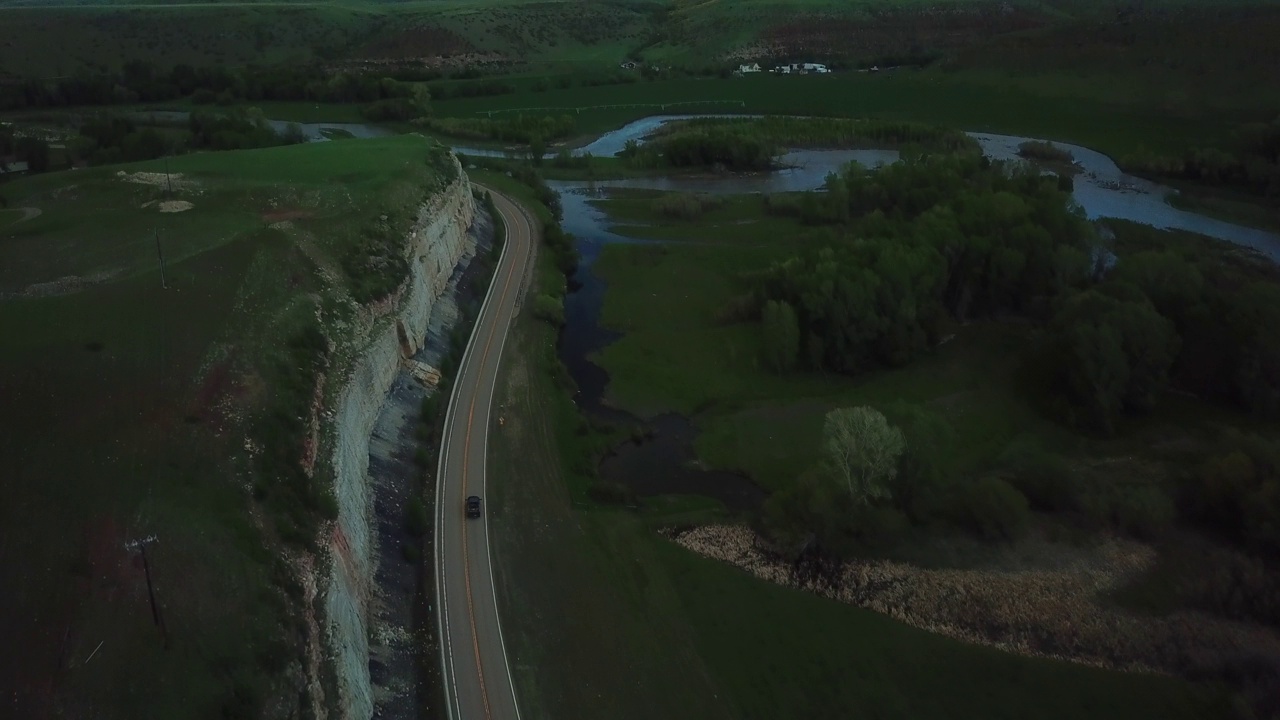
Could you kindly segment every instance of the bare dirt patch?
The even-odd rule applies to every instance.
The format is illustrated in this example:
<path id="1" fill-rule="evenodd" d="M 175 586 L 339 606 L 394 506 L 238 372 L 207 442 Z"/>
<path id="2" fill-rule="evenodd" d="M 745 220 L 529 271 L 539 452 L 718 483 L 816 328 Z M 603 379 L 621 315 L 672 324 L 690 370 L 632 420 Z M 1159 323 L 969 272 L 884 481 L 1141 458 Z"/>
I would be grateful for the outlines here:
<path id="1" fill-rule="evenodd" d="M 159 211 L 162 213 L 173 213 L 184 212 L 194 208 L 192 202 L 177 200 L 162 201 L 159 205 Z"/>
<path id="2" fill-rule="evenodd" d="M 110 280 L 117 275 L 119 271 L 107 271 L 84 277 L 74 275 L 61 277 L 54 280 L 30 285 L 16 293 L 6 293 L 0 292 L 0 298 L 11 297 L 39 298 L 70 294 L 81 291 Z"/>
<path id="3" fill-rule="evenodd" d="M 309 218 L 313 216 L 313 211 L 298 209 L 281 209 L 264 212 L 260 215 L 263 222 L 270 224 Z"/>
<path id="4" fill-rule="evenodd" d="M 188 179 L 181 173 L 171 173 L 141 172 L 127 173 L 123 171 L 117 171 L 116 177 L 124 182 L 146 185 L 154 187 L 165 188 L 171 187 L 176 190 L 182 190 L 194 188 L 199 185 L 196 181 Z"/>
<path id="5" fill-rule="evenodd" d="M 745 527 L 721 525 L 665 533 L 681 545 L 700 554 L 735 565 L 760 578 L 880 612 L 908 624 L 937 633 L 1030 656 L 1049 657 L 1113 669 L 1186 675 L 1244 656 L 1280 659 L 1280 637 L 1273 631 L 1182 610 L 1162 617 L 1133 614 L 1103 603 L 1101 596 L 1152 566 L 1157 555 L 1148 545 L 1112 538 L 1092 552 L 1049 569 L 1030 567 L 1014 570 L 927 569 L 884 560 L 850 562 L 815 573 L 779 558 L 756 533 Z"/>

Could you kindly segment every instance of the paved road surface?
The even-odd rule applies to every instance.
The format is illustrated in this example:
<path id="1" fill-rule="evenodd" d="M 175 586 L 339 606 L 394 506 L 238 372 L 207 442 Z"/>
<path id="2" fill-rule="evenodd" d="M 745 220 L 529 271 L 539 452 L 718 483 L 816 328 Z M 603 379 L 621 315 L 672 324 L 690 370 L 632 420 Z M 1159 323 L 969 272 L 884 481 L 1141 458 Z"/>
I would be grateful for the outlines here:
<path id="1" fill-rule="evenodd" d="M 438 472 L 436 542 L 437 609 L 449 720 L 516 720 L 519 713 L 499 619 L 489 541 L 487 501 L 482 519 L 466 519 L 463 500 L 471 494 L 485 498 L 485 469 L 492 400 L 503 348 L 534 249 L 534 221 L 520 206 L 495 192 L 493 197 L 507 228 L 507 242 L 454 383 L 443 435 Z"/>

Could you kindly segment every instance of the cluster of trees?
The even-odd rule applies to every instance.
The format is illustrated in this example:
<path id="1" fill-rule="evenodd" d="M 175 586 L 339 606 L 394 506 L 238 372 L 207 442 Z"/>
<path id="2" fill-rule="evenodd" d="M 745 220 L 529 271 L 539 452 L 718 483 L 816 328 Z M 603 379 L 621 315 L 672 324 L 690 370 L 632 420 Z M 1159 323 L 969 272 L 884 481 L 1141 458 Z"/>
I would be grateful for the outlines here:
<path id="1" fill-rule="evenodd" d="M 1130 223 L 1113 222 L 1119 259 L 1101 283 L 1064 303 L 1049 327 L 1046 357 L 1072 358 L 1059 372 L 1078 419 L 1106 431 L 1117 416 L 1149 411 L 1157 398 L 1168 386 L 1209 400 L 1227 403 L 1269 420 L 1280 416 L 1280 342 L 1274 338 L 1274 327 L 1280 327 L 1280 277 L 1269 261 L 1233 255 L 1207 255 L 1199 244 L 1173 245 L 1152 229 Z"/>
<path id="2" fill-rule="evenodd" d="M 1053 369 L 1061 416 L 1084 428 L 1111 433 L 1119 417 L 1149 412 L 1168 387 L 1227 402 L 1270 418 L 1280 416 L 1280 343 L 1269 328 L 1280 327 L 1280 288 L 1273 270 L 1246 262 L 1196 262 L 1191 250 L 1154 249 L 1153 231 L 1128 223 L 1113 223 L 1120 256 L 1109 271 L 1104 242 L 1078 211 L 1057 179 L 967 154 L 916 158 L 870 173 L 854 167 L 828 179 L 826 191 L 783 203 L 766 198 L 768 208 L 791 210 L 831 227 L 831 242 L 817 244 L 753 277 L 747 297 L 735 299 L 733 316 L 762 318 L 768 302 L 780 303 L 795 315 L 798 333 L 778 333 L 776 322 L 764 325 L 767 357 L 795 357 L 794 361 L 769 366 L 854 373 L 877 367 L 902 365 L 938 342 L 956 320 L 1015 314 L 1035 320 L 1043 330 L 1042 365 Z"/>
<path id="3" fill-rule="evenodd" d="M 87 117 L 78 128 L 78 136 L 67 143 L 67 161 L 73 164 L 80 162 L 97 165 L 146 160 L 198 150 L 228 150 L 257 148 L 305 142 L 305 136 L 296 124 L 280 133 L 270 126 L 257 110 L 249 111 L 231 111 L 224 113 L 192 112 L 184 126 L 169 127 L 141 126 L 127 116 L 103 113 Z"/>
<path id="4" fill-rule="evenodd" d="M 788 488 L 772 495 L 761 512 L 765 529 L 782 547 L 797 551 L 808 538 L 834 557 L 851 557 L 871 546 L 894 540 L 908 527 L 951 526 L 995 542 L 1020 538 L 1030 526 L 1033 511 L 1049 513 L 1078 528 L 1116 532 L 1147 540 L 1162 538 L 1179 521 L 1196 524 L 1265 557 L 1280 551 L 1280 445 L 1255 435 L 1228 432 L 1208 458 L 1169 486 L 1142 480 L 1122 484 L 1073 472 L 1063 458 L 1024 438 L 1013 442 L 988 470 L 975 474 L 960 474 L 952 468 L 957 451 L 955 428 L 930 408 L 895 402 L 882 410 L 869 407 L 833 409 L 824 420 L 821 459 Z M 1266 581 L 1247 563 L 1232 577 L 1202 588 L 1194 603 L 1225 615 L 1280 625 L 1280 585 Z M 1223 586 L 1270 589 L 1244 597 L 1219 589 Z"/>
<path id="5" fill-rule="evenodd" d="M 1254 123 L 1242 129 L 1231 148 L 1200 148 L 1188 150 L 1181 156 L 1160 155 L 1148 152 L 1141 152 L 1125 157 L 1122 162 L 1126 169 L 1136 172 L 1230 188 L 1271 198 L 1280 197 L 1280 117 L 1270 123 Z"/>
<path id="6" fill-rule="evenodd" d="M 1074 424 L 1092 427 L 1111 434 L 1115 420 L 1123 413 L 1139 414 L 1151 411 L 1168 383 L 1169 371 L 1177 354 L 1180 340 L 1173 323 L 1161 315 L 1149 299 L 1132 284 L 1109 283 L 1097 289 L 1089 289 L 1068 298 L 1049 325 L 1050 351 L 1064 390 L 1063 416 Z"/>
<path id="7" fill-rule="evenodd" d="M 864 406 L 831 410 L 824 420 L 821 460 L 786 489 L 771 496 L 762 510 L 763 529 L 780 545 L 793 551 L 814 547 L 835 558 L 851 557 L 871 546 L 893 540 L 912 525 L 927 526 L 946 525 L 971 531 L 991 541 L 1018 538 L 1030 524 L 1029 499 L 998 472 L 966 479 L 949 471 L 955 448 L 955 429 L 940 415 L 920 406 L 896 403 L 884 410 Z"/>
<path id="8" fill-rule="evenodd" d="M 642 145 L 630 140 L 619 155 L 636 167 L 667 167 L 678 168 L 701 167 L 721 167 L 733 171 L 753 171 L 773 169 L 774 158 L 779 152 L 778 146 L 768 138 L 749 136 L 722 126 L 708 126 L 687 128 L 667 133 Z"/>
<path id="9" fill-rule="evenodd" d="M 1234 540 L 1270 557 L 1280 556 L 1280 445 L 1257 435 L 1229 432 L 1221 442 L 1219 450 L 1192 472 L 1188 479 L 1182 507 L 1188 515 Z M 1268 622 L 1280 625 L 1280 595 L 1274 598 L 1266 613 Z"/>
<path id="10" fill-rule="evenodd" d="M 914 156 L 921 151 L 947 153 L 978 150 L 977 143 L 963 132 L 914 123 L 842 118 L 797 118 L 772 116 L 764 118 L 727 119 L 723 118 L 694 119 L 666 125 L 644 145 L 630 141 L 619 155 L 638 167 L 706 167 L 719 166 L 736 171 L 768 170 L 774 167 L 774 159 L 782 147 L 855 147 L 871 145 L 900 147 Z"/>
<path id="11" fill-rule="evenodd" d="M 1037 328 L 1029 362 L 1054 400 L 1054 415 L 1087 430 L 1111 434 L 1122 417 L 1151 412 L 1171 388 L 1231 404 L 1270 420 L 1280 416 L 1280 273 L 1269 262 L 1131 223 L 1109 222 L 1113 235 L 1104 240 L 1075 208 L 1054 178 L 966 155 L 916 158 L 871 174 L 852 167 L 806 201 L 829 227 L 826 241 L 747 278 L 748 291 L 731 302 L 724 318 L 761 321 L 763 364 L 777 372 L 812 369 L 851 373 L 908 362 L 941 339 L 955 321 L 980 316 L 1017 315 Z M 1034 447 L 1012 447 L 986 474 L 958 479 L 949 469 L 953 432 L 943 419 L 918 407 L 886 407 L 887 420 L 868 410 L 828 417 L 825 461 L 769 501 L 763 520 L 772 535 L 787 544 L 812 533 L 828 552 L 855 552 L 867 542 L 913 524 L 950 523 L 991 539 L 1017 537 L 1036 510 L 1143 538 L 1158 537 L 1177 520 L 1198 523 L 1259 554 L 1280 552 L 1280 446 L 1263 438 L 1233 434 L 1176 485 L 1102 483 L 1082 479 L 1055 456 Z M 1226 603 L 1235 591 L 1212 591 L 1212 602 Z M 1280 599 L 1257 611 L 1253 614 L 1280 612 Z"/>
<path id="12" fill-rule="evenodd" d="M 1072 162 L 1074 158 L 1071 152 L 1050 142 L 1042 141 L 1028 141 L 1019 145 L 1018 153 L 1021 157 L 1059 162 Z"/>
<path id="13" fill-rule="evenodd" d="M 1090 225 L 1069 204 L 1054 178 L 992 163 L 974 154 L 915 158 L 871 173 L 854 167 L 828 179 L 827 192 L 807 198 L 822 216 L 842 229 L 843 238 L 788 258 L 753 278 L 751 312 L 759 312 L 769 300 L 785 304 L 795 312 L 799 329 L 798 346 L 793 350 L 798 368 L 853 373 L 876 367 L 902 365 L 942 339 L 953 320 L 1007 312 L 1045 312 L 1051 298 L 1081 284 L 1090 275 L 1097 237 Z M 767 337 L 766 346 L 778 344 L 777 338 Z"/>
<path id="14" fill-rule="evenodd" d="M 517 143 L 538 144 L 548 140 L 556 140 L 570 137 L 575 133 L 577 125 L 573 115 L 520 115 L 494 118 L 434 118 L 427 121 L 426 127 L 442 134 L 459 138 Z"/>

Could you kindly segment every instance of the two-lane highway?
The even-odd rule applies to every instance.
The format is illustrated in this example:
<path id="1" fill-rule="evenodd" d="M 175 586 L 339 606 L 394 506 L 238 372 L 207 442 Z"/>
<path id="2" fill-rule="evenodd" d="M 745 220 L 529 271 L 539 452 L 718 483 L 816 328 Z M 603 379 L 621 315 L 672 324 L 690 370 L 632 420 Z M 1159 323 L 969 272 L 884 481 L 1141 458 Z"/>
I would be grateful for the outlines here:
<path id="1" fill-rule="evenodd" d="M 437 477 L 436 569 L 437 613 L 448 717 L 452 720 L 516 720 L 520 715 L 501 630 L 489 539 L 485 471 L 492 402 L 505 341 L 535 249 L 535 225 L 529 215 L 510 198 L 491 192 L 506 227 L 506 245 L 452 386 L 442 441 Z M 471 494 L 485 499 L 481 519 L 467 519 L 463 502 Z"/>

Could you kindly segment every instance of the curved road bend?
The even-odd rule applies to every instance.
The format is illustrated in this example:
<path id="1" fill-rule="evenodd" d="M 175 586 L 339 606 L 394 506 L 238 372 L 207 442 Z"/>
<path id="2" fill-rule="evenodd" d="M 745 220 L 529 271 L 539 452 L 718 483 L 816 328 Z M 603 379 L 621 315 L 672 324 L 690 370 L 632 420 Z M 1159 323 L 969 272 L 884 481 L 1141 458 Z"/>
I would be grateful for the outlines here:
<path id="1" fill-rule="evenodd" d="M 463 502 L 468 495 L 485 496 L 485 470 L 492 401 L 503 348 L 534 253 L 534 222 L 524 209 L 503 195 L 490 191 L 507 228 L 506 243 L 456 376 L 446 416 L 437 476 L 436 516 L 436 600 L 447 711 L 450 720 L 518 720 L 519 712 L 499 619 L 489 539 L 487 497 L 481 519 L 467 520 Z"/>

